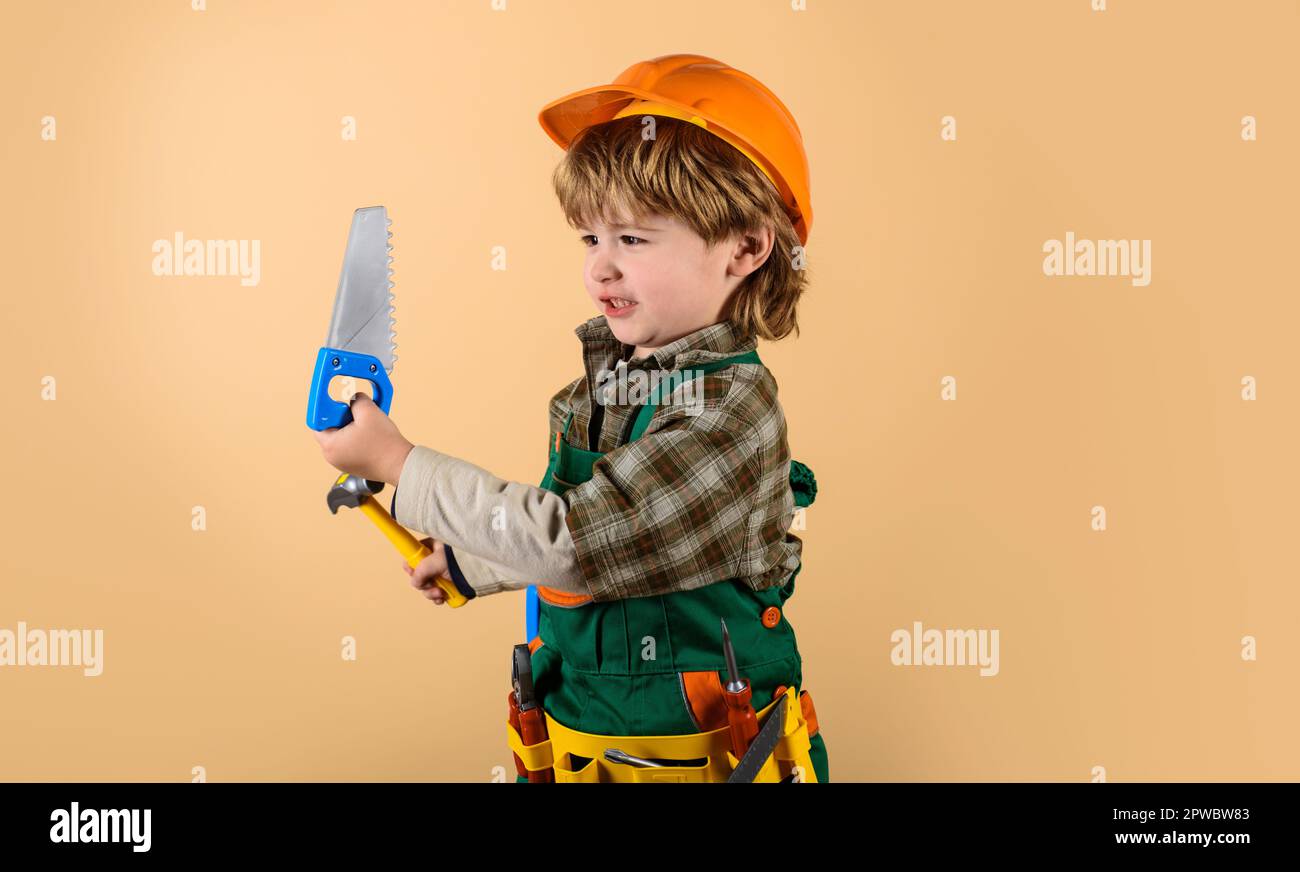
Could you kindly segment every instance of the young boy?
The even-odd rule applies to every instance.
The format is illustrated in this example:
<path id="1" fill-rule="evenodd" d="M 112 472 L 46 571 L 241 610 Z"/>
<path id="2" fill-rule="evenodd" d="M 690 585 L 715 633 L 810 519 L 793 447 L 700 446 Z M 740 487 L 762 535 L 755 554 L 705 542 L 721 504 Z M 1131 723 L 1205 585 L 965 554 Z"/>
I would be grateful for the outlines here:
<path id="1" fill-rule="evenodd" d="M 567 151 L 552 180 L 565 214 L 586 247 L 584 284 L 600 315 L 577 326 L 586 372 L 550 398 L 549 464 L 540 487 L 502 480 L 473 464 L 409 442 L 364 394 L 354 399 L 351 425 L 317 434 L 328 462 L 343 471 L 396 485 L 392 513 L 400 524 L 428 535 L 433 554 L 411 571 L 412 583 L 438 604 L 446 598 L 433 579 L 449 576 L 467 598 L 529 588 L 528 632 L 536 693 L 556 727 L 620 738 L 700 734 L 727 726 L 721 620 L 725 619 L 740 675 L 750 681 L 753 708 L 760 711 L 788 687 L 802 687 L 801 657 L 781 608 L 801 567 L 802 541 L 788 532 L 796 505 L 810 505 L 816 489 L 807 468 L 791 460 L 776 382 L 757 357 L 756 338 L 775 340 L 797 331 L 796 305 L 804 290 L 803 248 L 811 223 L 807 165 L 797 124 L 782 103 L 755 79 L 707 57 L 672 55 L 633 65 L 611 85 L 580 91 L 547 105 L 539 115 L 543 129 Z M 800 700 L 811 738 L 810 757 L 818 782 L 829 780 L 826 747 L 806 692 Z"/>

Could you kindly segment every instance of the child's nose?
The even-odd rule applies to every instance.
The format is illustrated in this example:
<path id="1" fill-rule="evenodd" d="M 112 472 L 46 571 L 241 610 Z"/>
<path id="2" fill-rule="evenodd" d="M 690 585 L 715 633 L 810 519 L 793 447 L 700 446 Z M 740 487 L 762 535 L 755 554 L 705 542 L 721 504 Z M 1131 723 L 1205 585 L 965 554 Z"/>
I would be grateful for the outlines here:
<path id="1" fill-rule="evenodd" d="M 590 274 L 595 281 L 602 281 L 616 279 L 621 275 L 612 253 L 608 251 L 594 253 L 590 266 Z"/>

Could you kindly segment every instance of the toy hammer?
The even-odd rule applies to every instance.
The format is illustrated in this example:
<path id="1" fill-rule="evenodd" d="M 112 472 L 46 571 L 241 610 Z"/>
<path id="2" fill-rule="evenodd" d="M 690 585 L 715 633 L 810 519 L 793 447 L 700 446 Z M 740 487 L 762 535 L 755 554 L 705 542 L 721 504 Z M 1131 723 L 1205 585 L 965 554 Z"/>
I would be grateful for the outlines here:
<path id="1" fill-rule="evenodd" d="M 373 497 L 384 488 L 384 482 L 375 482 L 345 473 L 338 478 L 327 495 L 327 503 L 331 513 L 337 514 L 338 507 L 359 508 L 371 520 L 397 549 L 412 569 L 433 552 L 393 519 L 391 515 Z M 452 580 L 440 577 L 435 581 L 447 596 L 447 604 L 454 608 L 462 607 L 468 599 L 459 591 Z"/>

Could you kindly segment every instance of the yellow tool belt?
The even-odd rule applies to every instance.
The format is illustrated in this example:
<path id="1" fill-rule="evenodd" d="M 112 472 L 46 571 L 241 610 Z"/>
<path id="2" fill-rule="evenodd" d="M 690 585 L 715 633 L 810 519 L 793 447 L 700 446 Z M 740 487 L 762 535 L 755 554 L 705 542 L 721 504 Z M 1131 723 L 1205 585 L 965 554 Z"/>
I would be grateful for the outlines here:
<path id="1" fill-rule="evenodd" d="M 529 771 L 553 770 L 555 782 L 725 782 L 739 762 L 731 752 L 730 728 L 725 727 L 705 733 L 658 736 L 615 736 L 584 733 L 566 727 L 547 713 L 545 719 L 549 738 L 534 745 L 525 745 L 516 729 L 507 722 L 508 744 Z M 756 777 L 754 782 L 781 782 L 794 773 L 795 781 L 816 782 L 816 777 L 810 755 L 809 727 L 794 687 L 789 687 L 783 695 L 755 714 L 761 724 L 777 704 L 787 706 L 784 734 Z M 615 748 L 635 757 L 672 760 L 704 760 L 700 765 L 645 767 L 612 762 L 604 758 L 605 750 Z M 589 758 L 575 769 L 573 758 Z"/>

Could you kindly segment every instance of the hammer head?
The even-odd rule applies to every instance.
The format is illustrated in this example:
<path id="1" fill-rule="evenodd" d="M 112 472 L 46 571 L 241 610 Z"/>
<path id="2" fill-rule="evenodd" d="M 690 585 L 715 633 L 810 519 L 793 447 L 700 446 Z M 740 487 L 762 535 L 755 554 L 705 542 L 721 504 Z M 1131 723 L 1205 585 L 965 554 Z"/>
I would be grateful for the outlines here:
<path id="1" fill-rule="evenodd" d="M 333 485 L 327 495 L 327 505 L 332 513 L 337 513 L 338 507 L 358 508 L 364 499 L 380 492 L 384 486 L 384 482 L 375 482 L 344 473 Z"/>

